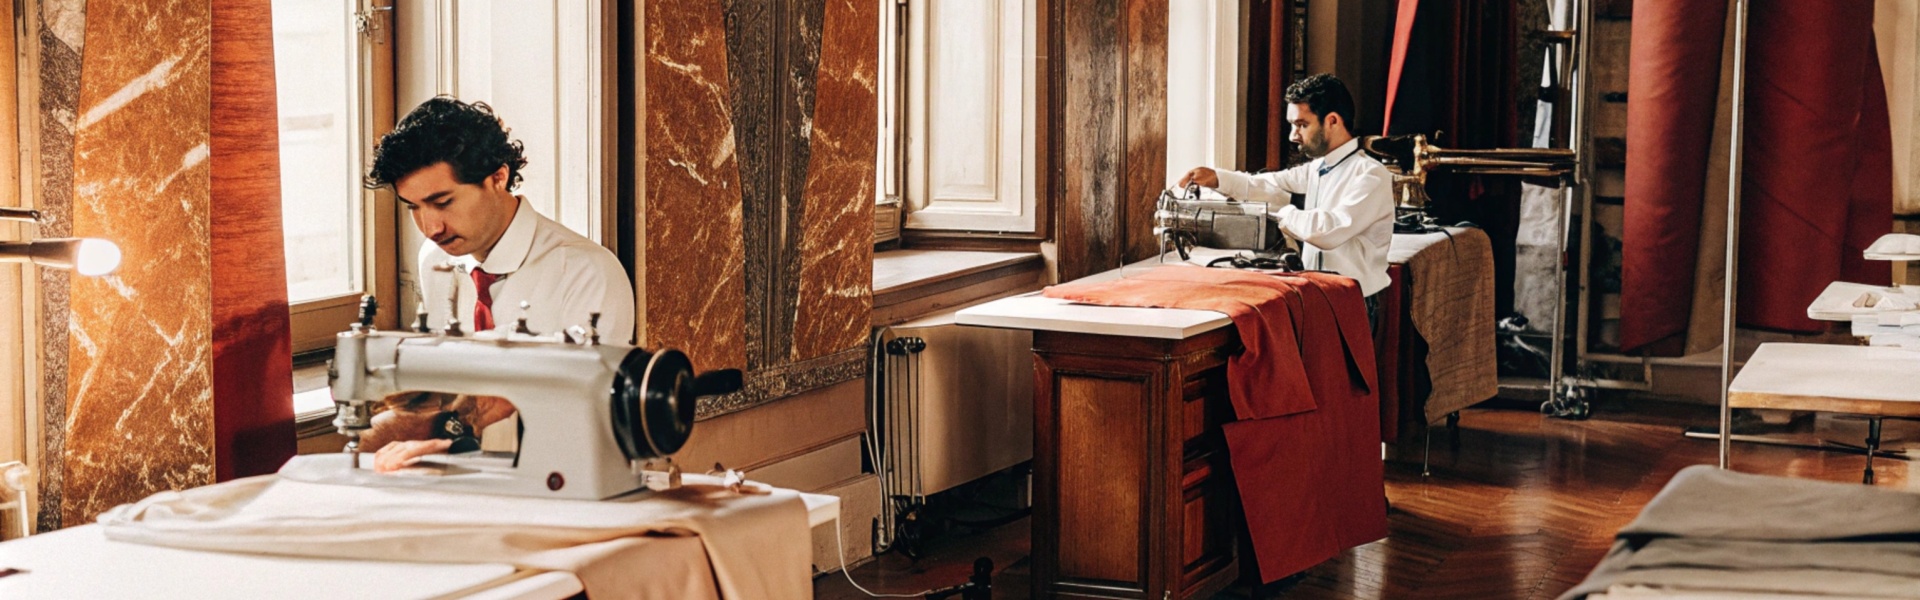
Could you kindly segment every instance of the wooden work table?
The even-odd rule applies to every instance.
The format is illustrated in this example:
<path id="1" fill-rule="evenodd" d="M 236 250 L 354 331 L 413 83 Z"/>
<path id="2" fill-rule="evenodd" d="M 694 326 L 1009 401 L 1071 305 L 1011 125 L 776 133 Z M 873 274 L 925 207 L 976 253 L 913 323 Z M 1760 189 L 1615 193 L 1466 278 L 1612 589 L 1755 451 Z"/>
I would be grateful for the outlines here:
<path id="1" fill-rule="evenodd" d="M 1900 348 L 1786 343 L 1761 344 L 1729 386 L 1728 405 L 1733 408 L 1785 409 L 1864 415 L 1869 421 L 1864 482 L 1873 483 L 1872 458 L 1878 449 L 1881 418 L 1920 418 L 1920 352 Z"/>
<path id="2" fill-rule="evenodd" d="M 1220 426 L 1233 417 L 1225 383 L 1226 359 L 1241 348 L 1236 333 L 1226 315 L 1210 311 L 1087 306 L 1031 295 L 1002 299 L 958 312 L 957 323 L 1035 331 L 1033 597 L 1206 598 L 1228 586 L 1238 576 L 1241 520 Z M 1105 280 L 1158 265 L 1150 261 L 1094 276 Z"/>

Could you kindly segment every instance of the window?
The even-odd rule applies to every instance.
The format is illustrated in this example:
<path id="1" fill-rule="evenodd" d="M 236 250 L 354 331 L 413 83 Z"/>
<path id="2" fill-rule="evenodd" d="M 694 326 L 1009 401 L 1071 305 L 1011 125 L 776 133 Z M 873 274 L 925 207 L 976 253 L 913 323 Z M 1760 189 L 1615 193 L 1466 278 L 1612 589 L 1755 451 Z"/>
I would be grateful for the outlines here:
<path id="1" fill-rule="evenodd" d="M 897 12 L 882 25 L 903 32 L 897 39 L 882 38 L 892 50 L 882 64 L 883 98 L 904 92 L 903 102 L 882 107 L 882 131 L 894 136 L 881 142 L 881 191 L 898 189 L 891 173 L 903 172 L 907 229 L 1018 233 L 1037 232 L 1035 174 L 1038 151 L 1033 134 L 1040 120 L 1035 95 L 1039 79 L 1036 0 L 906 0 L 904 19 Z M 905 161 L 896 161 L 898 146 L 905 145 Z M 904 128 L 894 126 L 902 109 Z"/>
<path id="2" fill-rule="evenodd" d="M 385 11 L 364 3 L 335 0 L 272 0 L 279 130 L 282 210 L 294 352 L 327 348 L 333 335 L 352 321 L 360 296 L 371 292 L 381 297 L 383 306 L 392 307 L 392 274 L 393 247 L 391 200 L 363 189 L 359 179 L 373 140 L 377 115 L 391 123 L 391 86 L 381 84 L 382 74 L 390 72 L 391 48 Z M 391 327 L 393 310 L 385 310 L 382 325 Z"/>

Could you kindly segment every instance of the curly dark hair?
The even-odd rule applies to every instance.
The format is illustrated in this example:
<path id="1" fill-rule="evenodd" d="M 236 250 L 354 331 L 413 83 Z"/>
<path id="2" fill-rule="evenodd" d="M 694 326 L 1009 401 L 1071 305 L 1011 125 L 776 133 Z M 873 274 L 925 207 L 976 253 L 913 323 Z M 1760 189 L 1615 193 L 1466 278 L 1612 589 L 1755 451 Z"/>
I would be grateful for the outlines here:
<path id="1" fill-rule="evenodd" d="M 1323 121 L 1328 114 L 1340 114 L 1349 132 L 1359 131 L 1355 117 L 1355 107 L 1353 97 L 1342 81 L 1330 74 L 1322 73 L 1309 76 L 1290 85 L 1285 91 L 1285 100 L 1290 103 L 1303 103 Z"/>
<path id="2" fill-rule="evenodd" d="M 527 165 L 522 142 L 508 138 L 510 132 L 485 102 L 467 103 L 448 96 L 438 96 L 424 102 L 410 112 L 389 132 L 383 136 L 374 149 L 372 163 L 362 183 L 368 189 L 391 188 L 400 178 L 440 162 L 448 163 L 458 181 L 465 184 L 478 183 L 504 165 L 510 170 L 505 189 L 514 190 L 521 181 L 520 171 Z"/>

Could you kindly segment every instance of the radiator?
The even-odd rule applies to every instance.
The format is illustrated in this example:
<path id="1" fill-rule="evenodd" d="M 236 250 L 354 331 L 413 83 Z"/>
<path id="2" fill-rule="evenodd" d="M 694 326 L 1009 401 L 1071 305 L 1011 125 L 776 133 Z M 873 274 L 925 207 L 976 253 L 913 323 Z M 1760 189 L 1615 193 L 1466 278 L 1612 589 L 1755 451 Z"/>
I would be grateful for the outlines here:
<path id="1" fill-rule="evenodd" d="M 1033 454 L 1032 397 L 1034 371 L 1030 331 L 959 326 L 950 313 L 873 331 L 869 395 L 869 459 L 882 484 L 882 515 L 875 528 L 875 552 L 886 550 L 904 521 L 910 521 L 925 497 L 1028 461 Z"/>

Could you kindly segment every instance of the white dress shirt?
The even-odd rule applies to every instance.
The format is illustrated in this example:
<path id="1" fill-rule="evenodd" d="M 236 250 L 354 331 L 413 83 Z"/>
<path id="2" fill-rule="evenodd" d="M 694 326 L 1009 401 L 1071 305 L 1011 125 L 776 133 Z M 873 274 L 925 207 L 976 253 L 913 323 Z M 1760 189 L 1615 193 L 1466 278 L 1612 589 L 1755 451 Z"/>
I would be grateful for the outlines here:
<path id="1" fill-rule="evenodd" d="M 1271 202 L 1270 215 L 1285 234 L 1303 242 L 1302 258 L 1306 268 L 1332 271 L 1357 280 L 1364 295 L 1369 296 L 1388 286 L 1388 252 L 1391 246 L 1395 205 L 1392 194 L 1392 175 L 1383 165 L 1359 149 L 1357 138 L 1341 145 L 1318 160 L 1278 172 L 1253 174 L 1217 169 L 1220 193 L 1242 200 Z M 1305 210 L 1289 205 L 1290 194 L 1305 194 Z"/>
<path id="2" fill-rule="evenodd" d="M 452 291 L 463 330 L 472 333 L 476 294 L 470 271 L 476 267 L 499 277 L 490 287 L 495 328 L 511 331 L 522 314 L 521 301 L 530 303 L 525 313 L 530 330 L 539 335 L 551 334 L 575 325 L 587 326 L 590 312 L 601 313 L 597 331 L 604 342 L 631 343 L 635 329 L 635 293 L 624 269 L 611 251 L 541 215 L 522 197 L 511 222 L 483 262 L 468 256 L 451 257 L 429 240 L 419 249 L 417 278 L 432 328 L 443 329 L 450 309 L 448 298 Z M 453 271 L 435 271 L 434 265 L 451 264 Z M 412 315 L 405 315 L 402 322 L 410 324 Z"/>

